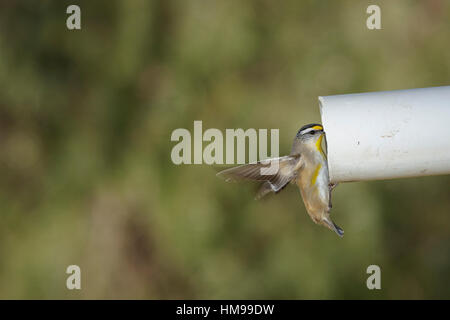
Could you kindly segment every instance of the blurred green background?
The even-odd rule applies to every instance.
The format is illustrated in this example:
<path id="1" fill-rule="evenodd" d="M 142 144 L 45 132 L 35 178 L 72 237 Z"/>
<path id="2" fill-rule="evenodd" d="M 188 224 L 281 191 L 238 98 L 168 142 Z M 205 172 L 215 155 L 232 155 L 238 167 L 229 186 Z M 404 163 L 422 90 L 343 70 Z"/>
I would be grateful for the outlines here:
<path id="1" fill-rule="evenodd" d="M 325 228 L 314 225 L 306 213 L 298 190 L 292 186 L 259 202 L 253 200 L 255 185 L 229 185 L 215 176 L 217 167 L 204 165 L 174 165 L 171 161 L 171 132 L 178 127 L 193 130 L 193 120 L 203 120 L 203 128 L 280 128 L 280 154 L 289 153 L 293 136 L 303 124 L 320 121 L 317 97 L 323 95 L 450 85 L 450 1 L 303 1 L 237 0 L 215 1 L 194 0 L 124 1 L 1 1 L 0 7 L 0 298 L 123 298 L 344 299 L 450 298 L 450 176 L 341 184 L 334 192 L 333 218 L 347 232 L 342 240 Z M 82 13 L 82 31 L 66 30 L 67 5 L 79 3 Z M 366 268 L 373 263 L 382 267 L 382 291 L 366 289 Z M 66 267 L 72 264 L 81 266 L 83 290 L 66 290 Z M 371 31 L 366 28 L 367 5 L 380 4 L 383 30 Z"/>

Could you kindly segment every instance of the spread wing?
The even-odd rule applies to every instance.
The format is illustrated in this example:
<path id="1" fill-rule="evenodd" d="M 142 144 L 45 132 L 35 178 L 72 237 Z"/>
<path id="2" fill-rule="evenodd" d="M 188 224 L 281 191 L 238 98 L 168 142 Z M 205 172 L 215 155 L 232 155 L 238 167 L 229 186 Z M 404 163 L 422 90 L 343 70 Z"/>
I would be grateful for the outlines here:
<path id="1" fill-rule="evenodd" d="M 270 192 L 274 192 L 276 193 L 283 189 L 296 175 L 301 166 L 301 159 L 299 155 L 293 155 L 270 159 L 269 159 L 224 170 L 218 173 L 217 176 L 225 178 L 228 181 L 240 181 L 245 180 L 256 181 L 260 181 L 264 182 L 261 186 L 255 198 L 258 199 Z"/>

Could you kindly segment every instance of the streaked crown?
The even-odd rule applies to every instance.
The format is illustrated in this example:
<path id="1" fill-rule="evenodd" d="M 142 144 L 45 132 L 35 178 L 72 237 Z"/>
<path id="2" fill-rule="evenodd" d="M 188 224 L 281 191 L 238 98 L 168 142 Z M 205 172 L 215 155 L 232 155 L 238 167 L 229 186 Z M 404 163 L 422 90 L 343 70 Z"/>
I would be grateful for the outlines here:
<path id="1" fill-rule="evenodd" d="M 313 123 L 314 124 L 309 124 L 304 126 L 300 128 L 296 136 L 298 137 L 302 136 L 306 134 L 315 134 L 317 130 L 318 131 L 323 131 L 323 127 L 321 124 L 317 124 Z"/>

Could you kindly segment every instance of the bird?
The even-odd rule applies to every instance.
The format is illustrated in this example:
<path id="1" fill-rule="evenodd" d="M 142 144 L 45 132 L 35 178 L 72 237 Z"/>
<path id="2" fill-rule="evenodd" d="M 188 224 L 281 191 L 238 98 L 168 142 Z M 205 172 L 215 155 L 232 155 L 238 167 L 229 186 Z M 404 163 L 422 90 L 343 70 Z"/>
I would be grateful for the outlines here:
<path id="1" fill-rule="evenodd" d="M 332 207 L 331 198 L 331 193 L 337 184 L 331 183 L 329 178 L 327 156 L 322 147 L 322 143 L 325 133 L 322 124 L 312 123 L 303 126 L 299 129 L 293 141 L 291 152 L 289 155 L 260 161 L 223 170 L 216 174 L 227 181 L 239 181 L 246 180 L 263 182 L 262 183 L 254 199 L 259 199 L 272 192 L 277 193 L 284 189 L 289 183 L 296 184 L 300 191 L 307 212 L 314 223 L 321 225 L 335 232 L 338 236 L 343 237 L 344 233 L 343 229 L 336 225 L 330 217 L 330 212 Z"/>

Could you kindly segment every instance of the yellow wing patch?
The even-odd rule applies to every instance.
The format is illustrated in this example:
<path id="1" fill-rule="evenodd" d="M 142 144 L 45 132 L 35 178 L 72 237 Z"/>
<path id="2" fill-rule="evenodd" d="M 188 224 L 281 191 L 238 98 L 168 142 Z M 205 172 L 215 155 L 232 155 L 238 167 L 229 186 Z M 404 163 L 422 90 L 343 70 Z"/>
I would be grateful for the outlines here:
<path id="1" fill-rule="evenodd" d="M 311 181 L 311 185 L 314 185 L 316 181 L 321 168 L 322 168 L 322 164 L 318 164 L 318 165 L 315 170 L 312 177 Z"/>

